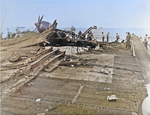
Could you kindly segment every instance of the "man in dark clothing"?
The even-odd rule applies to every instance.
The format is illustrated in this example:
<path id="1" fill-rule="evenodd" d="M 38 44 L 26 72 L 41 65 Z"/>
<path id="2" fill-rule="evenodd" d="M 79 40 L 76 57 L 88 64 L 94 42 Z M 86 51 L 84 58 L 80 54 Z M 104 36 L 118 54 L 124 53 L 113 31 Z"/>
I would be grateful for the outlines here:
<path id="1" fill-rule="evenodd" d="M 119 38 L 120 38 L 117 32 L 116 35 L 116 42 L 118 42 Z"/>
<path id="2" fill-rule="evenodd" d="M 131 36 L 129 32 L 128 33 L 126 37 L 126 48 L 130 48 L 131 47 L 130 44 Z"/>
<path id="3" fill-rule="evenodd" d="M 105 37 L 103 31 L 102 33 L 102 40 L 103 44 L 104 42 Z"/>
<path id="4" fill-rule="evenodd" d="M 109 31 L 107 34 L 107 43 L 109 40 Z"/>
<path id="5" fill-rule="evenodd" d="M 78 33 L 79 37 L 82 33 L 80 30 Z"/>

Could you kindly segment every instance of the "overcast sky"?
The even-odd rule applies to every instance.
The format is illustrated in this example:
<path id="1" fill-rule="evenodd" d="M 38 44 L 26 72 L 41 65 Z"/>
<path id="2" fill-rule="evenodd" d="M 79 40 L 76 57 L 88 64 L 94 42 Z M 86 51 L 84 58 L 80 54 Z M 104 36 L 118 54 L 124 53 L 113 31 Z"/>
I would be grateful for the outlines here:
<path id="1" fill-rule="evenodd" d="M 58 23 L 58 28 L 69 27 L 73 26 L 78 27 L 89 27 L 95 25 L 99 27 L 108 28 L 150 28 L 150 0 L 0 0 L 1 2 L 1 9 L 0 7 L 1 13 L 1 27 L 6 28 L 22 26 L 25 27 L 34 27 L 34 23 L 38 20 L 38 16 L 40 15 L 44 15 L 43 21 L 49 21 L 51 24 L 56 18 Z"/>

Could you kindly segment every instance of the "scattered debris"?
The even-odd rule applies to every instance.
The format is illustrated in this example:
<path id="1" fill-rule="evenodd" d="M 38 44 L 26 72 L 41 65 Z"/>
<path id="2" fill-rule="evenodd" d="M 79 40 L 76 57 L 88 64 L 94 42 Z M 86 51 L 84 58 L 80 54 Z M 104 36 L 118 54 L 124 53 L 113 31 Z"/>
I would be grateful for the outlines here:
<path id="1" fill-rule="evenodd" d="M 65 52 L 61 52 L 58 50 L 54 50 L 56 51 L 52 51 L 45 54 L 45 52 L 42 56 L 42 53 L 38 58 L 38 59 L 29 64 L 27 65 L 29 66 L 23 67 L 22 67 L 18 69 L 8 78 L 8 75 L 6 80 L 5 78 L 5 81 L 13 77 L 22 75 L 23 78 L 19 80 L 17 81 L 19 82 L 17 82 L 8 88 L 5 93 L 15 91 L 17 90 L 26 83 L 30 81 L 31 80 L 36 77 L 36 75 L 50 63 L 54 60 L 65 54 Z M 4 80 L 2 81 L 1 79 L 0 82 L 3 82 Z"/>
<path id="2" fill-rule="evenodd" d="M 39 113 L 36 115 L 45 115 L 45 113 Z"/>
<path id="3" fill-rule="evenodd" d="M 48 109 L 45 110 L 46 112 L 50 110 Z"/>
<path id="4" fill-rule="evenodd" d="M 117 99 L 116 95 L 110 95 L 112 96 L 107 96 L 107 101 L 116 101 L 118 98 Z"/>
<path id="5" fill-rule="evenodd" d="M 78 64 L 88 66 L 100 66 L 96 68 L 102 67 L 102 69 L 100 70 L 94 71 L 94 68 L 93 70 L 89 70 L 87 71 L 93 72 L 98 72 L 94 74 L 96 74 L 86 79 L 90 81 L 89 78 L 93 80 L 97 80 L 96 75 L 98 76 L 98 73 L 107 74 L 103 76 L 110 75 L 114 75 L 112 68 L 117 68 L 107 64 L 103 64 L 97 59 L 101 59 L 99 58 L 93 60 L 95 61 L 91 61 L 87 60 L 85 56 L 77 57 L 74 60 L 73 56 L 65 56 L 64 60 L 61 63 L 61 59 L 60 57 L 64 55 L 64 52 L 60 52 L 59 50 L 54 50 L 49 47 L 54 46 L 58 47 L 59 46 L 78 46 L 74 47 L 79 51 L 78 47 L 83 48 L 83 47 L 87 47 L 91 52 L 92 53 L 94 53 L 90 50 L 95 47 L 97 43 L 96 42 L 91 40 L 85 39 L 84 35 L 90 30 L 92 29 L 92 27 L 87 30 L 84 34 L 80 36 L 72 33 L 72 32 L 60 30 L 56 28 L 57 23 L 53 23 L 52 26 L 42 33 L 41 32 L 38 36 L 38 40 L 40 40 L 35 43 L 39 45 L 39 46 L 38 50 L 29 51 L 30 56 L 32 53 L 32 57 L 24 55 L 24 56 L 16 52 L 12 54 L 9 60 L 11 62 L 17 62 L 8 65 L 5 67 L 16 69 L 13 74 L 8 75 L 2 78 L 1 81 L 5 81 L 11 78 L 12 78 L 12 81 L 15 80 L 14 84 L 8 85 L 9 89 L 5 91 L 15 91 L 25 84 L 26 82 L 28 86 L 29 89 L 31 84 L 32 85 L 34 84 L 29 81 L 31 80 L 36 77 L 36 76 L 40 71 L 44 69 L 45 71 L 50 72 L 59 66 L 64 66 L 62 65 L 70 66 L 68 67 L 63 67 L 67 70 L 69 70 L 65 68 L 69 68 L 70 70 L 74 70 L 76 69 L 70 67 L 74 67 Z M 78 102 L 76 103 L 77 98 L 79 97 L 82 89 L 83 89 L 82 82 L 81 83 L 72 85 L 80 87 L 77 92 L 71 103 L 69 102 L 69 104 L 73 104 L 72 103 L 77 104 Z M 99 88 L 99 86 L 95 85 L 95 82 L 93 87 L 91 84 L 90 88 L 88 84 L 86 87 L 89 87 L 92 92 L 91 88 L 97 88 L 97 91 L 108 91 L 117 90 L 110 86 L 108 86 L 112 88 L 103 87 L 103 86 Z M 36 113 L 34 114 L 41 115 L 45 115 L 48 110 L 50 112 L 51 111 L 57 108 L 56 107 L 52 107 L 48 106 L 49 107 L 44 109 L 46 112 L 44 113 Z M 115 94 L 110 96 L 107 96 L 107 101 L 115 101 L 118 99 Z M 102 45 L 102 49 L 98 50 L 98 53 L 102 53 L 99 51 L 101 50 L 106 52 L 108 48 L 107 44 L 100 44 Z M 34 99 L 37 97 L 33 98 L 36 103 L 43 101 L 42 97 L 38 96 L 41 98 Z M 57 102 L 58 103 L 63 101 L 54 101 L 53 99 L 53 102 Z M 100 108 L 99 106 L 92 106 L 90 107 L 95 107 Z M 49 73 L 46 77 L 51 77 Z M 118 48 L 118 46 L 116 45 L 114 49 Z M 105 68 L 107 68 L 108 67 L 112 69 L 110 70 Z M 62 68 L 60 67 L 62 72 L 64 72 Z M 68 82 L 66 79 L 65 84 Z M 108 47 L 112 48 L 112 45 Z M 88 69 L 90 68 L 88 67 L 84 67 Z M 84 73 L 80 75 L 84 76 Z M 47 82 L 51 84 L 53 81 L 51 82 Z M 61 86 L 63 84 L 57 84 Z M 100 92 L 96 92 L 97 95 Z M 45 85 L 45 81 L 41 83 L 44 83 Z M 44 46 L 43 48 L 40 46 Z M 90 75 L 93 74 L 91 72 Z M 82 78 L 82 80 L 86 80 L 84 79 Z M 71 98 L 72 100 L 72 96 L 71 94 Z M 90 105 L 86 105 L 84 106 L 88 106 Z M 95 63 L 98 62 L 100 63 Z M 20 77 L 15 77 L 18 76 Z M 41 76 L 44 77 L 46 76 Z M 108 80 L 110 79 L 105 79 Z M 84 84 L 86 83 L 85 81 Z M 83 96 L 82 94 L 81 97 Z"/>
<path id="6" fill-rule="evenodd" d="M 20 60 L 21 58 L 20 54 L 18 52 L 14 52 L 9 58 L 9 61 L 12 62 L 16 62 Z"/>
<path id="7" fill-rule="evenodd" d="M 41 100 L 42 99 L 38 98 L 37 97 L 36 102 L 40 102 Z"/>
<path id="8" fill-rule="evenodd" d="M 38 53 L 35 51 L 29 51 L 30 53 L 34 54 Z"/>
<path id="9" fill-rule="evenodd" d="M 132 115 L 138 115 L 136 112 L 132 112 Z"/>
<path id="10" fill-rule="evenodd" d="M 57 46 L 55 47 L 62 46 L 72 46 L 85 47 L 90 46 L 90 48 L 95 48 L 97 44 L 96 40 L 90 40 L 85 38 L 85 35 L 90 31 L 93 29 L 96 29 L 96 26 L 88 28 L 83 34 L 79 35 L 75 34 L 74 32 L 68 31 L 57 29 L 56 30 L 57 24 L 56 19 L 51 26 L 46 29 L 46 30 L 41 33 L 36 41 L 36 42 L 33 43 L 33 45 L 37 45 L 41 47 L 46 46 Z"/>
<path id="11" fill-rule="evenodd" d="M 34 84 L 35 83 L 30 83 L 32 82 L 28 83 L 29 86 Z"/>
<path id="12" fill-rule="evenodd" d="M 77 65 L 77 61 L 71 61 L 73 62 L 68 61 L 70 62 L 62 62 L 58 65 L 61 66 L 68 66 L 75 67 L 73 66 Z"/>
<path id="13" fill-rule="evenodd" d="M 61 62 L 61 59 L 57 59 L 59 60 L 54 61 L 48 65 L 44 68 L 45 71 L 50 73 L 51 72 L 57 68 Z"/>
<path id="14" fill-rule="evenodd" d="M 74 67 L 74 65 L 71 65 L 71 67 Z"/>

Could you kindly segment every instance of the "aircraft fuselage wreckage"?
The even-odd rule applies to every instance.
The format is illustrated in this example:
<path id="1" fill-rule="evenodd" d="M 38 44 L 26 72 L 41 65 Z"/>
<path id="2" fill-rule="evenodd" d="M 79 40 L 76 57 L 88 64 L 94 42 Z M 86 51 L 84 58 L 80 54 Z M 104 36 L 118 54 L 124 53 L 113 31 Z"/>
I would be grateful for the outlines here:
<path id="1" fill-rule="evenodd" d="M 97 27 L 96 26 L 88 28 L 83 34 L 79 35 L 78 35 L 71 31 L 62 30 L 58 29 L 56 29 L 57 25 L 56 19 L 52 24 L 48 23 L 50 22 L 42 21 L 43 16 L 40 18 L 39 16 L 38 22 L 35 23 L 36 27 L 37 30 L 41 33 L 38 38 L 37 40 L 37 44 L 40 46 L 73 46 L 84 47 L 88 47 L 95 48 L 97 44 L 96 45 L 96 40 L 90 40 L 86 38 L 85 39 L 85 35 L 93 29 L 97 29 Z"/>
<path id="2" fill-rule="evenodd" d="M 37 30 L 41 33 L 42 32 L 46 30 L 51 24 L 50 23 L 46 21 L 42 21 L 42 20 L 44 16 L 44 14 L 40 19 L 40 17 L 39 15 L 38 22 L 35 23 L 36 28 L 35 29 L 34 31 Z"/>

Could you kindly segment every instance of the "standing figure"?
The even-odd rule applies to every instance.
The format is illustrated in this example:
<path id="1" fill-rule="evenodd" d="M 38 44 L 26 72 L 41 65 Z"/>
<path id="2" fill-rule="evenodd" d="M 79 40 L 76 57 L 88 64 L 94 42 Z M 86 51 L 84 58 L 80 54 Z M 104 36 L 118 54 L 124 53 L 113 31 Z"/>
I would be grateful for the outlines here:
<path id="1" fill-rule="evenodd" d="M 93 41 L 94 37 L 94 36 L 92 32 L 91 33 L 91 38 Z"/>
<path id="2" fill-rule="evenodd" d="M 7 34 L 7 39 L 10 39 L 11 37 L 11 31 L 10 33 L 9 29 L 7 29 L 8 33 Z"/>
<path id="3" fill-rule="evenodd" d="M 147 50 L 148 40 L 148 36 L 147 33 L 144 39 L 144 44 Z"/>
<path id="4" fill-rule="evenodd" d="M 128 31 L 126 38 L 126 48 L 130 48 L 130 44 L 131 36 L 129 32 Z"/>
<path id="5" fill-rule="evenodd" d="M 102 33 L 102 40 L 103 44 L 104 42 L 105 37 L 103 31 Z"/>
<path id="6" fill-rule="evenodd" d="M 134 33 L 132 33 L 132 36 L 134 36 Z"/>
<path id="7" fill-rule="evenodd" d="M 0 41 L 2 38 L 3 32 L 1 32 L 0 35 Z"/>
<path id="8" fill-rule="evenodd" d="M 90 30 L 87 35 L 87 39 L 90 40 L 92 40 L 92 36 L 90 35 L 92 35 Z"/>
<path id="9" fill-rule="evenodd" d="M 80 30 L 78 33 L 79 37 L 82 33 Z"/>
<path id="10" fill-rule="evenodd" d="M 109 42 L 109 31 L 107 34 L 107 42 Z"/>
<path id="11" fill-rule="evenodd" d="M 117 43 L 120 38 L 121 37 L 117 34 L 119 33 L 116 33 L 116 41 Z"/>

